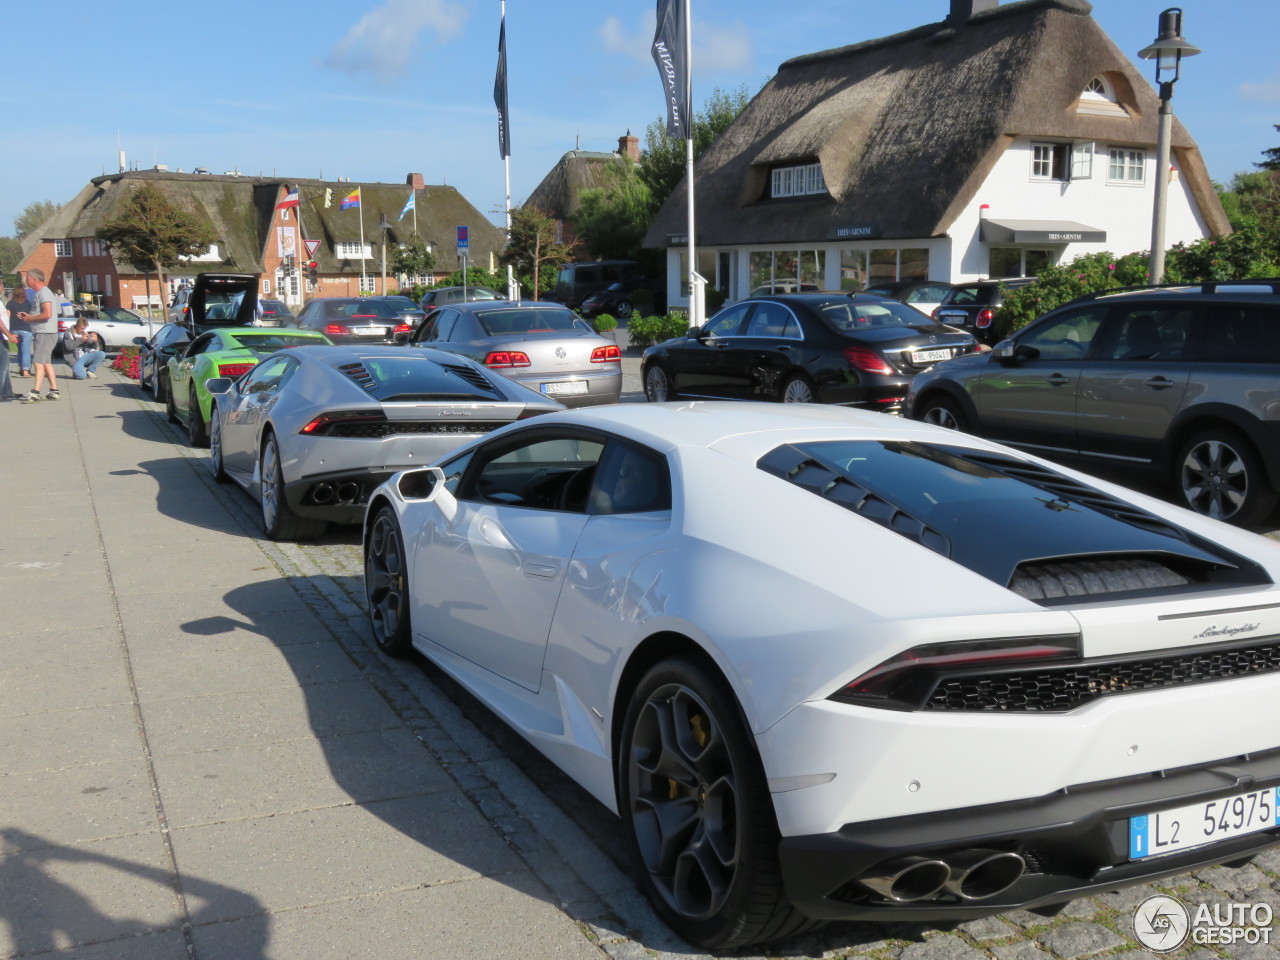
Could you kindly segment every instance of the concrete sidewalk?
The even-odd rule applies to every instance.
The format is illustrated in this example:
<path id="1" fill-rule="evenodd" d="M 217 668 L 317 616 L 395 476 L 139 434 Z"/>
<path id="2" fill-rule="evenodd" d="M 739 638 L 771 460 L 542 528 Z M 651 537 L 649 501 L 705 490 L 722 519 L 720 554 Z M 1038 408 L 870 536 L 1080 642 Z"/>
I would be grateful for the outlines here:
<path id="1" fill-rule="evenodd" d="M 176 448 L 154 405 L 141 399 L 135 385 L 105 370 L 99 381 L 63 383 L 60 403 L 0 404 L 0 490 L 6 521 L 0 557 L 0 932 L 0 958 L 53 952 L 85 960 L 251 960 L 255 958 L 602 957 L 587 924 L 572 919 L 535 871 L 424 740 L 411 706 L 389 700 L 369 664 L 361 663 L 303 599 L 308 585 L 285 576 L 204 474 L 204 464 Z"/>

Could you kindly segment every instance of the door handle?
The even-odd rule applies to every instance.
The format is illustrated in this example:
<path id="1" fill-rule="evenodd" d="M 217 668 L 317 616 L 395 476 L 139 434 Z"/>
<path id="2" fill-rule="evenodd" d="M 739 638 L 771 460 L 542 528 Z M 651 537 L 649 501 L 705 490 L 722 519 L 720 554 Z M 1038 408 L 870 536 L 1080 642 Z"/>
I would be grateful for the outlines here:
<path id="1" fill-rule="evenodd" d="M 1145 385 L 1154 389 L 1165 389 L 1175 386 L 1174 382 L 1167 378 L 1160 376 L 1155 376 L 1145 381 Z"/>
<path id="2" fill-rule="evenodd" d="M 1048 383 L 1055 386 L 1061 386 L 1071 383 L 1071 378 L 1060 374 L 1056 374 L 1047 378 Z"/>
<path id="3" fill-rule="evenodd" d="M 558 565 L 538 562 L 526 561 L 523 566 L 524 573 L 529 576 L 550 579 L 554 579 L 558 573 Z"/>

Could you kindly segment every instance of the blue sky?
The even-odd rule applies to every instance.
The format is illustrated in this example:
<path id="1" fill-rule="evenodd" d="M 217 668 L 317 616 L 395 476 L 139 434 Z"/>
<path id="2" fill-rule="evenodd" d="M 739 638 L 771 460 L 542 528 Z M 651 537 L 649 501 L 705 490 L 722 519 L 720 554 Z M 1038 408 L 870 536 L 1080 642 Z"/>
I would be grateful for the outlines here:
<path id="1" fill-rule="evenodd" d="M 118 169 L 118 149 L 124 148 L 130 166 L 208 167 L 211 171 L 401 183 L 409 171 L 423 172 L 428 183 L 452 183 L 489 218 L 500 223 L 505 192 L 492 97 L 500 0 L 315 0 L 287 3 L 234 0 L 197 4 L 135 0 L 113 16 L 110 5 L 68 0 L 8 65 L 0 104 L 27 132 L 0 138 L 0 234 L 11 234 L 13 219 L 33 200 L 69 201 L 91 177 Z M 611 150 L 628 128 L 643 140 L 644 127 L 662 111 L 662 91 L 648 52 L 654 21 L 653 1 L 508 0 L 507 17 L 512 149 L 512 200 L 519 204 L 567 149 Z M 1214 178 L 1225 182 L 1280 142 L 1280 60 L 1274 55 L 1280 20 L 1278 0 L 1184 0 L 1184 34 L 1204 53 L 1185 62 L 1173 106 L 1199 143 Z M 946 17 L 950 0 L 795 0 L 693 0 L 695 104 L 716 88 L 758 90 L 783 59 L 890 34 Z M 1162 2 L 1095 0 L 1094 17 L 1130 57 L 1155 38 Z M 42 129 L 24 108 L 33 104 L 44 116 Z"/>

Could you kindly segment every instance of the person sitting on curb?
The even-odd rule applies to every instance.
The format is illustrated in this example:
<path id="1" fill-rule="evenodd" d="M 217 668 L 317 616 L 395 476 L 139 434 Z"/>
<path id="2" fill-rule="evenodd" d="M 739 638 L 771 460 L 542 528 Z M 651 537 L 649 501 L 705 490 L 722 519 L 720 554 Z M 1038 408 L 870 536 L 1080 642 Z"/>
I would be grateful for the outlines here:
<path id="1" fill-rule="evenodd" d="M 86 331 L 88 320 L 82 317 L 76 321 L 71 331 L 61 334 L 61 340 L 64 360 L 71 366 L 74 380 L 97 379 L 96 369 L 103 361 L 106 355 L 104 351 L 97 348 L 99 343 L 96 334 Z"/>

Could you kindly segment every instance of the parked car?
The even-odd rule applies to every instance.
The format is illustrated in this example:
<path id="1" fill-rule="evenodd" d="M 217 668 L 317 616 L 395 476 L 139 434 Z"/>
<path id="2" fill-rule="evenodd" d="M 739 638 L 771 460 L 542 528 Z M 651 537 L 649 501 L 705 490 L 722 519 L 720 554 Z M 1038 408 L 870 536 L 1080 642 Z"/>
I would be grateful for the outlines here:
<path id="1" fill-rule="evenodd" d="M 588 319 L 604 314 L 608 314 L 620 320 L 628 320 L 635 310 L 635 302 L 639 300 L 643 304 L 655 304 L 658 298 L 650 287 L 636 287 L 626 288 L 620 283 L 615 283 L 605 290 L 594 293 L 585 298 L 578 309 L 579 314 Z M 637 295 L 637 290 L 644 290 L 643 301 Z"/>
<path id="2" fill-rule="evenodd" d="M 629 260 L 606 260 L 564 264 L 558 269 L 556 286 L 546 295 L 545 299 L 561 303 L 575 310 L 582 308 L 586 299 L 593 294 L 605 291 L 616 284 L 629 295 L 642 287 L 653 300 L 655 310 L 665 313 L 665 287 L 659 279 L 650 276 L 638 262 Z M 628 297 L 626 302 L 634 302 Z"/>
<path id="3" fill-rule="evenodd" d="M 677 934 L 709 951 L 729 950 L 802 927 L 808 918 L 950 923 L 1026 908 L 1052 910 L 1071 900 L 1274 849 L 1280 776 L 1280 550 L 1259 537 L 990 442 L 898 418 L 813 406 L 674 403 L 616 405 L 548 415 L 471 443 L 428 467 L 396 474 L 370 497 L 363 538 L 367 606 L 375 642 L 393 656 L 421 651 L 620 817 L 636 880 Z"/>
<path id="4" fill-rule="evenodd" d="M 395 471 L 431 461 L 464 442 L 522 418 L 562 409 L 560 405 L 463 358 L 433 350 L 409 351 L 392 345 L 292 347 L 271 355 L 239 379 L 216 377 L 206 383 L 215 400 L 210 423 L 210 465 L 217 480 L 234 480 L 260 502 L 263 531 L 272 540 L 302 540 L 321 535 L 328 523 L 361 523 L 368 494 Z"/>
<path id="5" fill-rule="evenodd" d="M 379 297 L 338 297 L 332 298 L 314 299 L 304 307 L 297 317 L 297 327 L 321 332 L 335 343 L 391 343 L 396 332 L 409 332 L 413 329 L 410 324 L 401 320 L 398 308 Z"/>
<path id="6" fill-rule="evenodd" d="M 133 341 L 139 348 L 139 385 L 143 390 L 151 392 L 155 401 L 162 402 L 166 399 L 167 368 L 168 360 L 184 350 L 191 339 L 189 327 L 185 324 L 171 322 L 165 324 L 149 338 L 139 336 Z"/>
<path id="7" fill-rule="evenodd" d="M 932 316 L 934 310 L 939 307 L 954 285 L 949 282 L 927 280 L 914 280 L 877 283 L 867 287 L 863 292 L 886 297 L 906 303 L 928 316 Z"/>
<path id="8" fill-rule="evenodd" d="M 1004 290 L 1025 286 L 1035 281 L 1035 277 L 980 280 L 955 284 L 933 313 L 934 318 L 945 324 L 970 331 L 984 344 L 990 345 L 1000 338 L 993 325 L 996 312 L 1003 303 Z"/>
<path id="9" fill-rule="evenodd" d="M 86 316 L 87 322 L 86 330 L 97 338 L 100 348 L 109 353 L 119 352 L 123 347 L 133 345 L 137 337 L 149 338 L 163 326 L 162 322 L 149 320 L 134 312 L 122 307 L 103 307 L 98 309 L 97 316 Z M 65 321 L 67 331 L 73 326 L 74 320 L 59 320 L 59 332 L 65 332 L 62 327 Z"/>
<path id="10" fill-rule="evenodd" d="M 254 325 L 273 327 L 292 326 L 295 322 L 295 316 L 289 307 L 284 301 L 276 299 L 259 299 L 260 315 Z"/>
<path id="11" fill-rule="evenodd" d="M 505 301 L 460 303 L 433 310 L 413 333 L 402 338 L 410 347 L 432 347 L 465 356 L 569 407 L 617 402 L 622 386 L 621 353 L 614 341 L 602 337 L 564 305 L 541 301 Z"/>
<path id="12" fill-rule="evenodd" d="M 413 302 L 410 298 L 397 295 L 387 295 L 379 298 L 389 303 L 396 312 L 399 320 L 416 327 L 425 316 L 425 311 Z"/>
<path id="13" fill-rule="evenodd" d="M 1054 456 L 1080 457 L 1091 463 L 1172 480 L 1179 502 L 1196 511 L 1239 524 L 1253 524 L 1271 514 L 1280 496 L 1280 408 L 1273 399 L 1280 393 L 1280 280 L 1162 286 L 1087 296 L 1049 312 L 988 353 L 941 364 L 916 379 L 907 406 L 909 416 L 989 437 Z"/>
<path id="14" fill-rule="evenodd" d="M 501 300 L 506 299 L 503 295 L 485 287 L 471 286 L 449 286 L 428 289 L 420 300 L 419 305 L 424 314 L 439 306 L 470 301 L 493 300 Z"/>
<path id="15" fill-rule="evenodd" d="M 209 444 L 208 425 L 211 417 L 212 397 L 205 386 L 210 378 L 222 377 L 237 379 L 252 370 L 262 358 L 282 349 L 310 345 L 324 345 L 332 343 L 322 334 L 312 331 L 249 327 L 208 332 L 198 337 L 167 361 L 165 399 L 168 421 L 186 425 L 190 445 L 201 447 Z"/>
<path id="16" fill-rule="evenodd" d="M 679 396 L 745 400 L 749 399 L 842 404 L 897 413 L 912 377 L 941 360 L 977 351 L 973 335 L 937 323 L 896 300 L 864 294 L 827 293 L 749 298 L 725 308 L 698 330 L 648 348 L 643 355 L 642 376 L 647 399 L 660 402 Z"/>
<path id="17" fill-rule="evenodd" d="M 258 276 L 253 274 L 239 274 L 206 272 L 198 274 L 190 288 L 180 291 L 170 312 L 171 321 L 186 324 L 193 337 L 217 327 L 250 325 L 254 323 L 257 313 Z"/>

